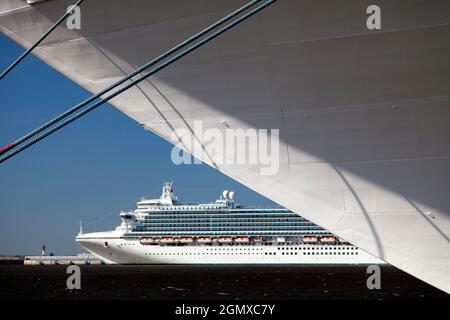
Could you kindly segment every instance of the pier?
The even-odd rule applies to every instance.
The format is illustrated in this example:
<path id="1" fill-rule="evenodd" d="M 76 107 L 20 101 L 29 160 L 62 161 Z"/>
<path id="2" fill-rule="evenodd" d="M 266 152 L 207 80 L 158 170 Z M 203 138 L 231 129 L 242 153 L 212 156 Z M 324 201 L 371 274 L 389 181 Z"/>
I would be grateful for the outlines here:
<path id="1" fill-rule="evenodd" d="M 8 265 L 15 264 L 13 265 L 19 264 L 23 264 L 24 260 L 24 257 L 22 256 L 0 256 L 0 265 Z"/>
<path id="2" fill-rule="evenodd" d="M 24 265 L 69 265 L 73 264 L 78 265 L 94 265 L 105 264 L 105 262 L 100 259 L 96 256 L 91 254 L 77 254 L 79 255 L 65 256 L 25 256 L 23 262 Z"/>

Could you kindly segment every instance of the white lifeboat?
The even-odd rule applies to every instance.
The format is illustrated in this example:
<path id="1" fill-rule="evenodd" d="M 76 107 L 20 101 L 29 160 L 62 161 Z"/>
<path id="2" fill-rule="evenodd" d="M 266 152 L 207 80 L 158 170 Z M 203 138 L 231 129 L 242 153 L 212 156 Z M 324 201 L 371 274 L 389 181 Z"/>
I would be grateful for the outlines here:
<path id="1" fill-rule="evenodd" d="M 250 238 L 246 236 L 242 236 L 240 237 L 236 237 L 234 241 L 237 243 L 248 243 L 250 240 Z"/>
<path id="2" fill-rule="evenodd" d="M 175 243 L 176 241 L 177 240 L 173 237 L 161 237 L 160 239 L 160 243 Z"/>
<path id="3" fill-rule="evenodd" d="M 210 243 L 212 242 L 212 238 L 210 237 L 199 237 L 198 239 L 197 237 L 197 242 L 200 243 Z"/>
<path id="4" fill-rule="evenodd" d="M 141 237 L 139 240 L 142 245 L 149 245 L 154 244 L 156 243 L 156 239 L 153 237 Z"/>
<path id="5" fill-rule="evenodd" d="M 304 236 L 302 240 L 303 240 L 304 243 L 314 243 L 318 241 L 318 240 L 317 236 Z"/>
<path id="6" fill-rule="evenodd" d="M 191 237 L 182 237 L 179 239 L 180 243 L 191 243 L 195 240 Z"/>
<path id="7" fill-rule="evenodd" d="M 221 243 L 231 243 L 233 242 L 233 238 L 231 237 L 221 237 L 217 240 Z"/>
<path id="8" fill-rule="evenodd" d="M 321 238 L 320 236 L 320 241 L 324 243 L 332 243 L 336 242 L 336 237 L 332 236 L 322 236 Z"/>

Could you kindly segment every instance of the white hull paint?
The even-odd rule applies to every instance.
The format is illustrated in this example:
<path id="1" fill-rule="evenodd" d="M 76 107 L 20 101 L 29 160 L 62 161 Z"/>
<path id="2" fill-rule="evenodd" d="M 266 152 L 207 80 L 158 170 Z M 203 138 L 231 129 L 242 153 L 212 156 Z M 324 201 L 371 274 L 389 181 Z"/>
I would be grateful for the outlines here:
<path id="1" fill-rule="evenodd" d="M 240 264 L 306 264 L 325 264 L 329 265 L 350 264 L 379 264 L 384 262 L 351 245 L 274 245 L 270 246 L 260 245 L 242 245 L 208 246 L 201 245 L 193 246 L 175 246 L 143 245 L 137 240 L 114 239 L 110 238 L 104 239 L 100 238 L 87 240 L 77 240 L 80 245 L 106 262 L 114 264 Z M 109 243 L 107 248 L 105 242 Z"/>

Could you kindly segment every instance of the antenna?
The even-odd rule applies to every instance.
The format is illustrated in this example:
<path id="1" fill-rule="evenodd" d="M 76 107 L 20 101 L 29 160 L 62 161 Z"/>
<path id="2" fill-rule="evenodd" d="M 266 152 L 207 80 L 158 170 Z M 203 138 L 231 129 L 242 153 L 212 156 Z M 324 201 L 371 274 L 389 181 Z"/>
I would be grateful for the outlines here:
<path id="1" fill-rule="evenodd" d="M 79 235 L 83 235 L 82 222 L 83 221 L 79 221 Z"/>

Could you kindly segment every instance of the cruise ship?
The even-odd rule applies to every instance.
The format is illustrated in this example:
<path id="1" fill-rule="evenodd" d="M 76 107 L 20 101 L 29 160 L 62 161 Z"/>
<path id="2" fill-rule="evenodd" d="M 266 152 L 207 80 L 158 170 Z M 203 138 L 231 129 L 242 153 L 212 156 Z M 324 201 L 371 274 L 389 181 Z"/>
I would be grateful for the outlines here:
<path id="1" fill-rule="evenodd" d="M 106 262 L 114 264 L 377 264 L 383 261 L 348 243 L 302 217 L 285 208 L 268 208 L 264 209 L 238 205 L 234 199 L 234 192 L 225 190 L 214 203 L 194 203 L 180 202 L 174 194 L 172 183 L 164 183 L 160 199 L 142 199 L 137 204 L 137 208 L 131 212 L 120 212 L 121 223 L 114 231 L 88 233 L 83 234 L 82 229 L 75 239 L 80 245 Z"/>

